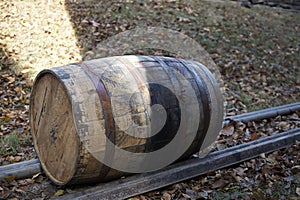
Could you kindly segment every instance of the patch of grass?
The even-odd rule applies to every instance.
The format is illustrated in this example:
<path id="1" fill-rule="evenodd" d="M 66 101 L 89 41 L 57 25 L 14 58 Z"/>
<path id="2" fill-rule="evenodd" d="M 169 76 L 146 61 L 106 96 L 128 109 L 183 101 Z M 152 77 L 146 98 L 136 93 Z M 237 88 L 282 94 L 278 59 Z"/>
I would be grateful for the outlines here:
<path id="1" fill-rule="evenodd" d="M 25 134 L 25 135 L 22 140 L 22 145 L 28 146 L 32 145 L 32 137 L 30 133 L 29 133 Z"/>
<path id="2" fill-rule="evenodd" d="M 217 200 L 223 200 L 240 199 L 244 199 L 248 197 L 247 199 L 285 199 L 291 197 L 296 197 L 297 195 L 296 193 L 297 183 L 289 183 L 285 184 L 284 182 L 280 182 L 276 184 L 273 185 L 271 191 L 269 186 L 265 185 L 257 185 L 257 188 L 253 191 L 252 192 L 243 190 L 240 186 L 228 188 L 226 190 L 222 189 L 223 190 L 215 190 L 210 196 L 210 198 Z"/>
<path id="3" fill-rule="evenodd" d="M 10 152 L 14 155 L 17 154 L 17 149 L 22 143 L 20 139 L 16 133 L 11 133 L 1 138 L 0 141 L 1 146 L 0 150 L 0 154 L 6 154 Z"/>
<path id="4" fill-rule="evenodd" d="M 294 197 L 292 196 L 296 197 L 297 196 L 296 191 L 297 186 L 296 184 L 292 184 L 287 187 L 287 185 L 282 185 L 277 187 L 276 190 L 274 190 L 271 197 L 275 198 L 276 199 L 281 199 L 283 196 L 288 197 Z"/>
<path id="5" fill-rule="evenodd" d="M 247 105 L 251 105 L 253 103 L 252 96 L 244 92 L 240 92 L 239 96 L 239 100 L 244 104 Z"/>
<path id="6" fill-rule="evenodd" d="M 29 133 L 25 134 L 25 133 L 21 135 L 14 132 L 10 133 L 12 134 L 8 134 L 0 138 L 0 155 L 7 154 L 15 155 L 18 153 L 18 149 L 22 146 L 31 146 L 32 144 L 32 138 L 30 134 Z"/>
<path id="7" fill-rule="evenodd" d="M 239 199 L 243 199 L 248 196 L 249 196 L 249 193 L 246 192 L 241 190 L 239 187 L 234 187 L 230 189 L 225 191 L 221 190 L 215 191 L 212 193 L 210 197 L 213 199 L 218 200 L 226 200 Z"/>
<path id="8" fill-rule="evenodd" d="M 27 71 L 30 77 L 42 68 L 56 66 L 73 62 L 83 58 L 92 51 L 97 54 L 97 44 L 122 31 L 133 29 L 139 26 L 150 26 L 168 28 L 182 33 L 194 39 L 213 55 L 224 79 L 233 94 L 239 94 L 239 89 L 232 85 L 242 80 L 246 86 L 256 84 L 262 91 L 265 86 L 261 81 L 256 83 L 252 81 L 251 73 L 266 74 L 268 86 L 273 85 L 279 89 L 277 93 L 281 94 L 277 100 L 283 105 L 292 99 L 292 103 L 300 100 L 297 88 L 292 86 L 299 84 L 299 78 L 297 78 L 297 69 L 300 64 L 299 53 L 299 26 L 300 14 L 257 7 L 249 9 L 244 8 L 230 1 L 222 2 L 182 0 L 158 1 L 145 0 L 121 1 L 67 0 L 61 1 L 56 0 L 48 1 L 48 5 L 40 5 L 36 2 L 31 0 L 24 1 L 14 0 L 15 4 L 5 0 L 0 6 L 4 13 L 12 16 L 17 13 L 15 18 L 9 17 L 2 17 L 3 24 L 9 24 L 0 32 L 0 36 L 9 48 L 21 67 L 30 66 L 34 71 Z M 259 98 L 265 98 L 266 104 L 262 108 L 274 106 L 276 102 L 262 96 Z M 40 10 L 48 10 L 37 23 L 32 24 L 30 19 L 36 18 L 40 19 Z M 250 106 L 254 103 L 248 100 L 247 111 L 255 110 L 256 106 Z M 268 92 L 269 97 L 275 98 L 274 93 Z M 27 22 L 23 28 L 22 21 Z M 21 14 L 16 10 L 24 10 Z M 23 33 L 29 32 L 32 34 L 24 35 Z M 58 15 L 62 16 L 59 20 Z"/>
<path id="9" fill-rule="evenodd" d="M 291 197 L 297 197 L 296 190 L 297 187 L 299 187 L 299 183 L 295 182 L 292 181 L 292 182 L 285 183 L 287 182 L 280 182 L 274 183 L 274 187 L 273 185 L 271 191 L 267 192 L 270 194 L 266 194 L 266 192 L 263 193 L 264 197 L 264 198 L 281 199 L 285 199 Z M 261 185 L 259 186 L 258 186 L 261 190 L 262 191 L 266 191 L 269 187 L 266 185 Z"/>

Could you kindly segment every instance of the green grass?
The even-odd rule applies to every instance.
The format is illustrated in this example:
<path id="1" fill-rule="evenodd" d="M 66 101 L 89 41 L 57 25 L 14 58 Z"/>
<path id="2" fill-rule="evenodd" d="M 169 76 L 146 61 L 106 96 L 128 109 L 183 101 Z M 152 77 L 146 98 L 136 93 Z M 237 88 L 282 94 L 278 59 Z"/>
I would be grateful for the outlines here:
<path id="1" fill-rule="evenodd" d="M 14 155 L 17 154 L 17 149 L 22 143 L 17 134 L 13 133 L 9 134 L 0 139 L 1 148 L 0 149 L 0 154 L 6 154 L 10 152 Z"/>
<path id="2" fill-rule="evenodd" d="M 28 133 L 25 134 L 25 133 L 21 135 L 22 134 L 17 134 L 14 132 L 11 133 L 1 137 L 0 140 L 0 155 L 10 154 L 11 155 L 16 155 L 18 152 L 18 148 L 19 150 L 20 146 L 31 146 L 32 144 L 32 139 L 30 134 Z"/>
<path id="3" fill-rule="evenodd" d="M 280 183 L 275 183 L 273 188 L 271 189 L 273 190 L 268 192 L 272 194 L 266 194 L 269 193 L 265 191 L 269 188 L 269 187 L 265 185 L 258 185 L 256 189 L 255 190 L 251 192 L 243 190 L 238 186 L 234 186 L 230 188 L 226 188 L 221 190 L 217 190 L 212 193 L 210 197 L 211 198 L 217 200 L 222 200 L 243 199 L 254 199 L 258 199 L 256 200 L 265 199 L 286 199 L 292 197 L 297 197 L 296 190 L 297 187 L 300 185 L 295 182 L 296 183 L 291 183 L 279 182 Z"/>
<path id="4" fill-rule="evenodd" d="M 9 54 L 17 60 L 16 65 L 22 68 L 28 61 L 33 69 L 20 69 L 31 77 L 40 69 L 74 62 L 71 56 L 80 52 L 82 59 L 90 51 L 97 53 L 97 44 L 125 30 L 129 30 L 141 26 L 146 27 L 151 26 L 171 29 L 184 34 L 195 40 L 205 48 L 213 57 L 231 94 L 238 94 L 242 88 L 235 86 L 243 80 L 244 85 L 262 90 L 266 87 L 274 87 L 280 95 L 274 100 L 276 94 L 269 91 L 267 93 L 268 99 L 264 94 L 258 98 L 265 98 L 266 104 L 256 105 L 257 98 L 246 92 L 246 96 L 242 94 L 242 100 L 248 108 L 244 112 L 291 102 L 300 101 L 299 90 L 295 85 L 299 85 L 300 52 L 299 48 L 300 40 L 299 28 L 300 15 L 296 13 L 256 7 L 249 9 L 240 6 L 236 3 L 228 2 L 195 1 L 189 0 L 161 1 L 140 0 L 126 1 L 103 1 L 97 2 L 92 0 L 82 1 L 66 0 L 63 5 L 59 4 L 58 0 L 50 1 L 48 8 L 52 11 L 59 7 L 59 13 L 64 14 L 61 23 L 56 15 L 49 12 L 45 16 L 45 20 L 40 20 L 37 26 L 31 24 L 30 17 L 40 16 L 38 12 L 34 12 L 27 3 L 17 0 L 20 4 L 13 5 L 7 1 L 2 7 L 3 11 L 9 13 L 18 8 L 28 10 L 16 15 L 16 19 L 12 18 L 3 18 L 4 22 L 10 20 L 11 25 L 0 31 L 0 40 L 12 50 L 20 44 L 20 52 L 4 51 L 5 54 Z M 21 27 L 20 22 L 25 22 L 28 20 L 33 33 L 32 37 L 24 37 L 19 33 L 28 29 L 17 31 Z M 255 79 L 254 72 L 268 77 L 264 86 L 263 81 Z M 50 30 L 49 26 L 53 27 L 53 33 L 46 35 L 44 29 Z M 77 43 L 79 50 L 73 51 L 75 48 L 68 45 Z M 39 8 L 36 2 L 28 0 L 26 2 L 32 2 L 32 6 Z M 235 108 L 235 103 L 229 103 L 229 109 Z M 76 37 L 72 37 L 71 28 L 73 28 Z M 11 34 L 16 34 L 15 38 L 6 37 Z M 236 108 L 237 114 L 241 112 L 240 108 Z M 155 50 L 148 53 L 154 55 Z M 62 31 L 68 27 L 68 31 Z M 69 27 L 69 23 L 74 27 Z"/>
<path id="5" fill-rule="evenodd" d="M 267 103 L 257 106 L 253 97 L 246 93 L 240 95 L 243 103 L 245 103 L 249 111 L 300 100 L 296 88 L 291 87 L 297 80 L 297 75 L 296 66 L 300 65 L 298 44 L 300 43 L 299 36 L 296 26 L 295 19 L 300 19 L 299 15 L 293 13 L 276 11 L 269 11 L 259 8 L 246 9 L 233 4 L 217 3 L 194 1 L 172 1 L 172 3 L 163 1 L 156 3 L 145 1 L 138 1 L 134 4 L 129 2 L 125 3 L 114 3 L 107 5 L 110 9 L 104 19 L 100 14 L 104 12 L 99 5 L 99 10 L 91 10 L 95 19 L 100 22 L 104 20 L 115 22 L 116 28 L 126 22 L 129 29 L 142 25 L 147 25 L 147 22 L 151 22 L 151 26 L 158 26 L 179 31 L 191 37 L 205 47 L 208 52 L 217 52 L 221 57 L 217 62 L 224 79 L 228 84 L 228 88 L 236 88 L 236 81 L 243 80 L 246 85 L 256 85 L 261 90 L 265 87 L 273 86 L 279 89 L 278 93 L 283 93 L 275 100 L 269 101 L 265 94 L 260 97 L 265 99 Z M 89 26 L 85 27 L 74 27 L 76 31 L 79 42 L 85 49 L 90 49 L 93 45 L 93 41 L 102 38 L 87 38 L 81 37 L 91 30 Z M 253 78 L 253 72 L 267 75 L 266 86 L 262 86 L 262 82 L 252 82 Z M 109 29 L 108 36 L 121 31 L 116 29 Z M 78 16 L 75 14 L 70 16 L 73 22 L 77 22 Z M 288 96 L 289 94 L 295 95 L 291 101 Z M 231 90 L 239 96 L 239 90 Z M 229 62 L 234 62 L 231 66 L 227 67 Z M 272 96 L 275 98 L 273 94 L 268 93 L 268 97 Z M 98 32 L 106 31 L 99 29 Z M 285 93 L 288 89 L 289 93 Z M 163 7 L 163 10 L 158 8 Z"/>

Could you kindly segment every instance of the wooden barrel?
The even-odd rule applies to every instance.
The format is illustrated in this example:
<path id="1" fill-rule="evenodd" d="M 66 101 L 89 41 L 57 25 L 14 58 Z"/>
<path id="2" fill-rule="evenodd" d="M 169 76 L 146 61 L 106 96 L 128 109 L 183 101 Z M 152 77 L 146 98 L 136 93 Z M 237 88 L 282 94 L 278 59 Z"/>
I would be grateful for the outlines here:
<path id="1" fill-rule="evenodd" d="M 45 70 L 41 71 L 36 78 L 32 90 L 30 106 L 30 118 L 31 128 L 35 149 L 44 171 L 53 182 L 60 185 L 105 181 L 120 177 L 129 172 L 114 167 L 98 158 L 98 154 L 112 163 L 120 163 L 127 166 L 135 165 L 135 159 L 124 156 L 115 157 L 117 150 L 121 149 L 134 154 L 156 152 L 172 142 L 177 136 L 179 130 L 189 135 L 195 133 L 187 149 L 175 160 L 187 158 L 200 149 L 201 145 L 209 145 L 215 140 L 222 125 L 223 117 L 223 102 L 221 93 L 217 82 L 212 75 L 204 66 L 197 62 L 166 57 L 150 56 L 119 56 L 93 60 Z M 163 160 L 158 154 L 157 160 Z M 152 108 L 156 108 L 155 113 Z M 114 144 L 113 148 L 109 144 Z"/>

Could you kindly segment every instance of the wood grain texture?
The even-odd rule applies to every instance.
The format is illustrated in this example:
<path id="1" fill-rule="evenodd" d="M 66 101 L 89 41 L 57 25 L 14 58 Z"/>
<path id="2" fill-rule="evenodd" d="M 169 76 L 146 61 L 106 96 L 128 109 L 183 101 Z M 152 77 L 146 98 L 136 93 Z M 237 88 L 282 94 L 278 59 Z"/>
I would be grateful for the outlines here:
<path id="1" fill-rule="evenodd" d="M 33 87 L 30 108 L 30 115 L 34 144 L 41 163 L 42 167 L 51 180 L 60 185 L 78 183 L 107 181 L 121 176 L 127 173 L 113 169 L 102 163 L 101 159 L 109 160 L 130 166 L 134 164 L 134 160 L 118 156 L 113 148 L 108 145 L 110 142 L 122 149 L 135 153 L 142 153 L 156 151 L 169 143 L 177 133 L 179 125 L 183 125 L 187 135 L 196 127 L 197 133 L 190 147 L 180 159 L 186 158 L 200 149 L 207 132 L 216 137 L 223 121 L 223 103 L 219 87 L 211 74 L 200 65 L 192 61 L 186 62 L 180 59 L 150 56 L 120 56 L 87 61 L 42 71 L 37 77 Z M 162 105 L 167 114 L 166 122 L 156 135 L 152 135 L 149 126 L 155 120 L 151 118 L 151 107 L 156 104 Z M 196 119 L 199 114 L 200 118 L 199 124 L 195 124 L 192 119 Z M 181 106 L 188 101 L 187 110 L 182 110 Z M 196 95 L 196 99 L 190 101 L 192 93 Z M 205 145 L 209 146 L 212 141 L 206 141 Z"/>
<path id="2" fill-rule="evenodd" d="M 56 200 L 70 199 L 83 200 L 88 199 L 93 200 L 128 199 L 128 198 L 158 189 L 199 176 L 204 174 L 240 163 L 259 156 L 263 153 L 269 153 L 273 151 L 285 148 L 295 143 L 295 141 L 300 140 L 300 129 L 295 129 L 285 132 L 279 133 L 263 138 L 224 149 L 211 153 L 206 157 L 201 159 L 197 158 L 190 159 L 172 165 L 164 169 L 149 173 L 141 174 L 113 181 L 103 184 L 95 186 L 91 188 L 76 192 L 56 198 Z"/>
<path id="3" fill-rule="evenodd" d="M 246 123 L 253 120 L 260 120 L 265 119 L 271 117 L 275 117 L 278 115 L 287 115 L 299 110 L 300 110 L 300 102 L 296 102 L 298 103 L 294 103 L 276 107 L 266 109 L 252 112 L 230 117 L 225 119 L 224 124 L 227 124 L 231 122 L 229 121 L 241 121 L 245 123 Z M 11 176 L 16 178 L 16 179 L 32 177 L 35 174 L 41 172 L 40 163 L 38 159 L 31 159 L 33 160 L 24 161 L 19 163 L 9 164 L 11 165 L 0 166 L 0 180 L 4 180 L 7 176 Z M 233 149 L 238 149 L 241 147 L 237 146 L 236 147 L 228 148 L 230 149 L 235 148 Z M 251 143 L 245 143 L 250 146 L 254 143 L 249 142 Z M 271 141 L 275 138 L 273 137 L 272 136 Z M 267 139 L 269 140 L 269 138 L 264 138 L 264 140 Z M 277 137 L 279 135 L 273 135 Z"/>
<path id="4" fill-rule="evenodd" d="M 30 118 L 32 129 L 32 134 L 36 151 L 41 162 L 43 168 L 50 177 L 56 180 L 56 182 L 61 183 L 69 181 L 73 176 L 75 172 L 75 164 L 78 153 L 76 146 L 78 146 L 78 138 L 73 120 L 71 104 L 67 92 L 65 88 L 58 78 L 54 74 L 47 72 L 49 73 L 43 73 L 36 81 L 35 88 L 32 92 L 30 110 L 31 113 Z"/>

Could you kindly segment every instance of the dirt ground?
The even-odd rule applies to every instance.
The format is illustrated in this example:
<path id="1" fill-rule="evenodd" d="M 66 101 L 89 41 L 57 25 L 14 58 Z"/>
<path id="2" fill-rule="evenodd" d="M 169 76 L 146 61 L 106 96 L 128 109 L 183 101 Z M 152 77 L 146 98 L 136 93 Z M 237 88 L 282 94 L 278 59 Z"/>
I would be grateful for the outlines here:
<path id="1" fill-rule="evenodd" d="M 161 1 L 123 0 L 114 1 L 68 0 L 2 0 L 0 6 L 0 166 L 29 159 L 35 157 L 30 132 L 28 107 L 33 78 L 42 69 L 69 64 L 96 57 L 101 51 L 98 44 L 117 34 L 138 27 L 161 27 L 184 34 L 196 41 L 204 47 L 216 64 L 224 82 L 227 105 L 227 116 L 300 101 L 300 13 L 289 10 L 268 7 L 246 6 L 230 1 L 206 1 L 174 0 Z M 292 147 L 253 159 L 248 162 L 201 176 L 192 180 L 137 197 L 132 199 L 296 199 L 300 196 L 299 173 L 299 142 Z M 299 127 L 299 111 L 288 116 L 283 116 L 255 123 L 243 124 L 235 124 L 222 130 L 216 150 L 245 142 L 286 130 Z M 0 197 L 10 199 L 44 199 L 73 192 L 77 187 L 56 187 L 42 174 L 25 180 L 5 180 L 0 183 Z M 140 49 L 130 49 L 127 53 L 142 54 L 170 55 L 170 52 Z"/>

